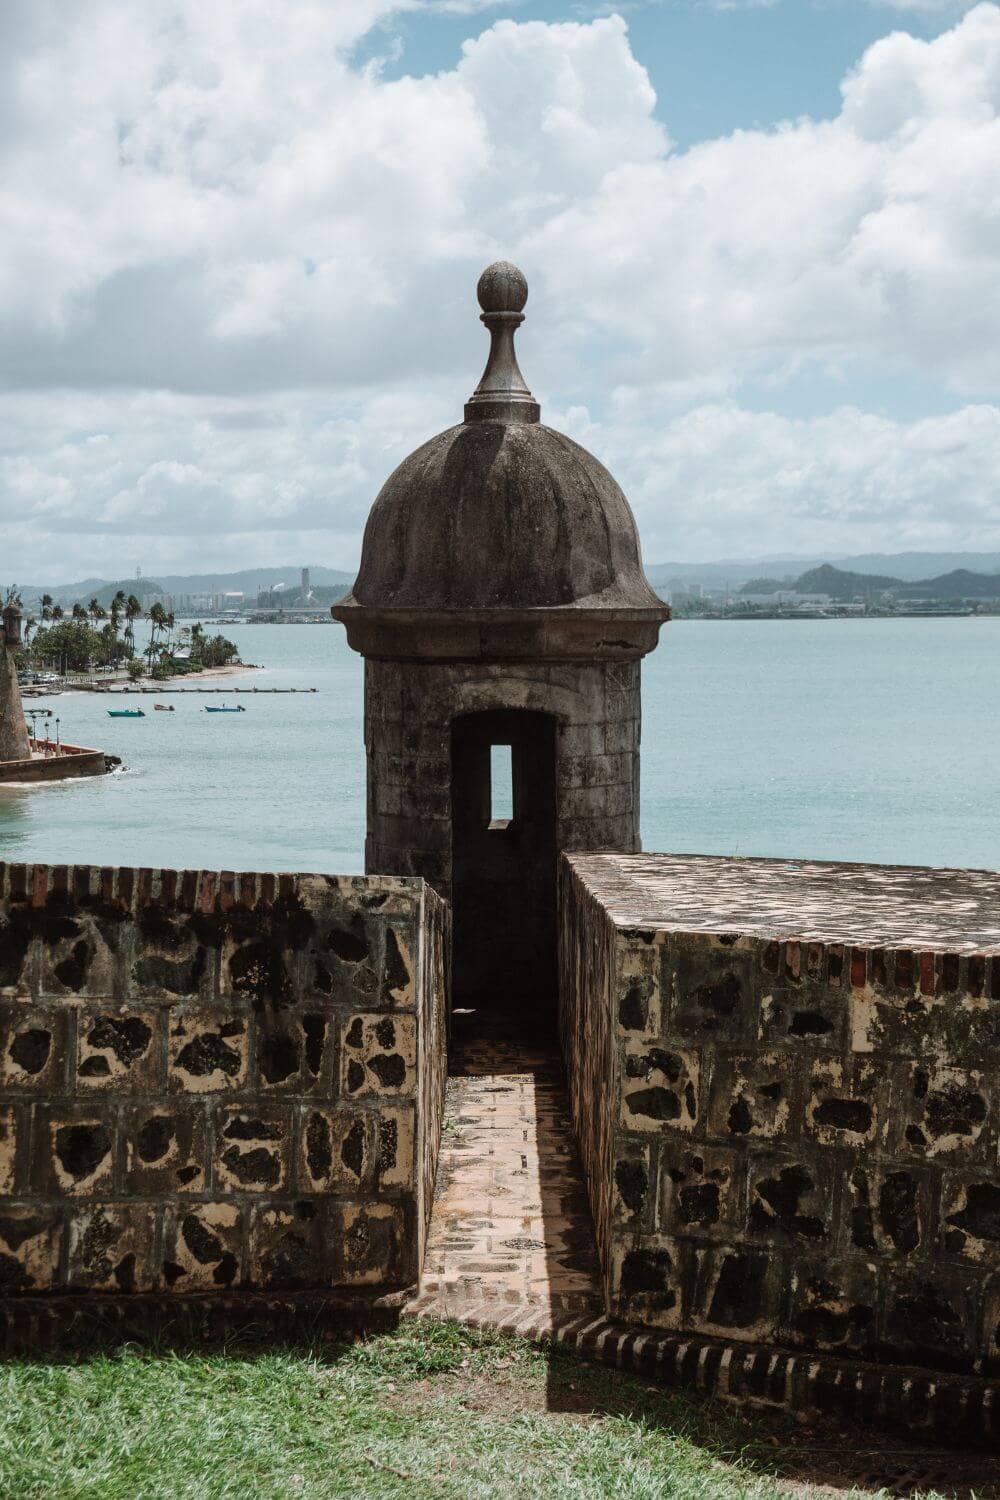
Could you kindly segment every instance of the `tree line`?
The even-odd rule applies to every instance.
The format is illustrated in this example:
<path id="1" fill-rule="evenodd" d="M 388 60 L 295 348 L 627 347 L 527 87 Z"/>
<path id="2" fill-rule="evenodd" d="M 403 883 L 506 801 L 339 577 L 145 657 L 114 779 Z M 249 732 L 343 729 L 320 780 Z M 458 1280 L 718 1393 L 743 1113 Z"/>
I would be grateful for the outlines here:
<path id="1" fill-rule="evenodd" d="M 78 601 L 69 613 L 48 594 L 40 596 L 40 618 L 29 614 L 24 625 L 24 649 L 26 664 L 44 664 L 63 672 L 92 670 L 101 666 L 113 670 L 126 666 L 133 679 L 143 675 L 163 677 L 197 669 L 228 664 L 239 655 L 236 645 L 222 636 L 206 636 L 200 622 L 180 629 L 175 640 L 175 615 L 156 600 L 148 611 L 150 630 L 148 642 L 141 652 L 136 650 L 135 623 L 146 615 L 138 598 L 119 589 L 106 610 L 95 597 L 86 606 Z M 180 645 L 190 649 L 180 660 L 174 653 Z"/>

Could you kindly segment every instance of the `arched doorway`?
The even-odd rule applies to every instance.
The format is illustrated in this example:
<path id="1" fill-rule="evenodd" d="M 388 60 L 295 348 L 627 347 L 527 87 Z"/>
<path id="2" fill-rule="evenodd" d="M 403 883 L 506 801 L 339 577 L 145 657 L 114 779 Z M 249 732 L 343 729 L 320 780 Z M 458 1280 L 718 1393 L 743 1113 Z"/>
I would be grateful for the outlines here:
<path id="1" fill-rule="evenodd" d="M 485 1011 L 492 1021 L 509 1016 L 554 1025 L 556 1000 L 556 828 L 555 719 L 549 714 L 526 710 L 496 710 L 463 715 L 453 720 L 451 740 L 453 987 L 456 1006 Z"/>

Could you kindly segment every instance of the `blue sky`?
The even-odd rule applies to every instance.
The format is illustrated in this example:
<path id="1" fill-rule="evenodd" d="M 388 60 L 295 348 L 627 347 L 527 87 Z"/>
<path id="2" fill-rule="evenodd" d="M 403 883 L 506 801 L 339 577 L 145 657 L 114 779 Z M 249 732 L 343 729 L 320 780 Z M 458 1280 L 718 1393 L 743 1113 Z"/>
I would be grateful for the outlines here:
<path id="1" fill-rule="evenodd" d="M 384 58 L 387 78 L 451 69 L 470 33 L 501 18 L 562 22 L 617 12 L 627 19 L 633 52 L 647 70 L 658 97 L 658 113 L 679 147 L 739 129 L 763 128 L 796 116 L 833 117 L 840 107 L 840 81 L 872 43 L 897 26 L 923 38 L 936 36 L 971 6 L 960 2 L 900 7 L 861 0 L 775 0 L 774 4 L 715 5 L 698 0 L 638 0 L 620 5 L 564 0 L 526 0 L 520 3 L 392 16 L 360 43 L 357 56 Z"/>
<path id="2" fill-rule="evenodd" d="M 564 0 L 148 0 L 139 8 L 114 0 L 11 0 L 0 12 L 0 516 L 12 575 L 33 580 L 303 561 L 353 567 L 367 510 L 388 473 L 421 440 L 458 419 L 485 355 L 473 289 L 482 266 L 501 256 L 523 265 L 531 286 L 521 363 L 548 420 L 601 456 L 630 495 L 649 560 L 1000 549 L 1000 3 L 939 0 L 774 0 L 774 4 L 673 0 L 608 7 Z"/>

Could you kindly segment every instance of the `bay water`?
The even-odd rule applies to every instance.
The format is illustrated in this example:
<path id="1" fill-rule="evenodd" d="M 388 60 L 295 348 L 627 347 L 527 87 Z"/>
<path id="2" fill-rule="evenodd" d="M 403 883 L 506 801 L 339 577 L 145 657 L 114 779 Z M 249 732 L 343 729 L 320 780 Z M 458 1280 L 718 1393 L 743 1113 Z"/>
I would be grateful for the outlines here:
<path id="1" fill-rule="evenodd" d="M 645 849 L 1000 868 L 1000 617 L 805 621 L 674 621 L 663 630 L 659 649 L 643 663 L 642 830 Z M 102 748 L 123 758 L 124 770 L 110 776 L 46 786 L 0 787 L 0 860 L 352 873 L 363 869 L 365 805 L 362 666 L 337 625 L 225 626 L 246 660 L 262 663 L 262 671 L 214 680 L 237 694 L 130 695 L 114 704 L 142 703 L 144 719 L 110 719 L 106 697 L 77 692 L 26 704 L 53 709 L 64 741 Z M 252 694 L 254 687 L 315 688 L 316 693 Z M 206 704 L 245 704 L 242 714 L 208 714 Z M 174 713 L 154 712 L 154 702 L 175 704 Z"/>

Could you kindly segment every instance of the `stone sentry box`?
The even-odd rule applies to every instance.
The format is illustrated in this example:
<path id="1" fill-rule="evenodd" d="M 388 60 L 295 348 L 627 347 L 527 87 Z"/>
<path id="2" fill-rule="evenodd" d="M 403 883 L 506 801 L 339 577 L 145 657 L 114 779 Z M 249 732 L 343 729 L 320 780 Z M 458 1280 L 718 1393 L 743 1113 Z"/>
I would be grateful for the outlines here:
<path id="1" fill-rule="evenodd" d="M 367 521 L 359 573 L 351 593 L 330 611 L 346 628 L 350 645 L 365 657 L 365 734 L 368 781 L 366 868 L 423 875 L 453 907 L 455 1000 L 555 1020 L 557 850 L 639 849 L 640 664 L 670 613 L 644 577 L 635 522 L 622 489 L 594 455 L 544 423 L 515 358 L 514 333 L 523 321 L 528 289 L 523 273 L 506 261 L 485 270 L 476 290 L 492 343 L 486 368 L 461 422 L 419 447 L 387 478 Z M 513 767 L 513 814 L 491 818 L 487 788 L 490 745 L 510 745 Z"/>
<path id="2" fill-rule="evenodd" d="M 1000 875 L 979 872 L 674 856 L 591 855 L 564 861 L 561 889 L 561 1026 L 576 1125 L 589 1186 L 610 1312 L 634 1324 L 953 1372 L 1000 1374 Z"/>
<path id="3" fill-rule="evenodd" d="M 338 1288 L 369 1295 L 405 1288 L 418 1278 L 440 1134 L 444 1073 L 446 908 L 422 880 L 0 865 L 0 1292 L 8 1297 L 56 1291 L 201 1293 L 245 1289 Z"/>

